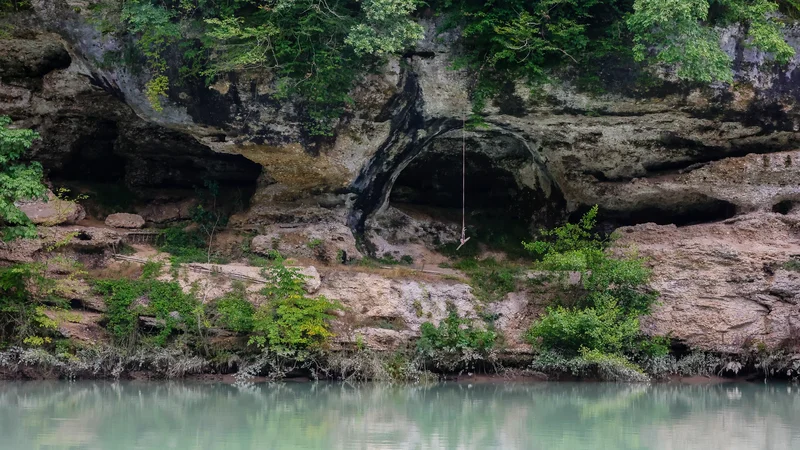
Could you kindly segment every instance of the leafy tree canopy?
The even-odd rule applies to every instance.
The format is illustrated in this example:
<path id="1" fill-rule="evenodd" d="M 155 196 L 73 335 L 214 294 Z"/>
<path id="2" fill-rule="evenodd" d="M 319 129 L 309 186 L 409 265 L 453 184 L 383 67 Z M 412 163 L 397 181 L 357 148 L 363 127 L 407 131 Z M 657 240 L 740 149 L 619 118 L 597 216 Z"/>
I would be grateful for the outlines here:
<path id="1" fill-rule="evenodd" d="M 348 94 L 358 78 L 386 56 L 406 49 L 424 36 L 417 17 L 424 12 L 442 16 L 443 28 L 458 29 L 463 37 L 463 53 L 455 65 L 470 68 L 477 78 L 472 93 L 476 111 L 508 84 L 523 81 L 533 85 L 545 79 L 551 68 L 568 65 L 586 72 L 608 56 L 668 67 L 679 79 L 694 82 L 732 81 L 731 59 L 720 46 L 720 28 L 736 24 L 744 28 L 747 45 L 767 52 L 776 63 L 787 63 L 795 54 L 780 32 L 786 18 L 798 15 L 799 0 L 509 0 L 235 0 L 122 0 L 119 13 L 124 32 L 135 38 L 137 52 L 146 59 L 152 77 L 146 92 L 156 110 L 161 110 L 160 99 L 168 94 L 170 83 L 176 82 L 167 62 L 180 51 L 180 78 L 199 77 L 209 81 L 219 74 L 241 69 L 268 70 L 277 80 L 276 98 L 297 95 L 304 99 L 311 134 L 327 134 L 350 100 Z M 112 33 L 115 27 L 102 27 Z"/>

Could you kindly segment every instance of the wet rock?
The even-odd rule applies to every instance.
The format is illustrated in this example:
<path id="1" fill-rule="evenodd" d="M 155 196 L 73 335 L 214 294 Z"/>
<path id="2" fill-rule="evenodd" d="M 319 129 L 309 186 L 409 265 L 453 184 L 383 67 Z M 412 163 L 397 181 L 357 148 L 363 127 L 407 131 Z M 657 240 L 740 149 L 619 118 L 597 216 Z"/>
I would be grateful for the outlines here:
<path id="1" fill-rule="evenodd" d="M 139 214 L 119 213 L 115 213 L 108 216 L 105 220 L 105 224 L 110 227 L 117 228 L 121 228 L 138 229 L 144 227 L 145 221 Z"/>

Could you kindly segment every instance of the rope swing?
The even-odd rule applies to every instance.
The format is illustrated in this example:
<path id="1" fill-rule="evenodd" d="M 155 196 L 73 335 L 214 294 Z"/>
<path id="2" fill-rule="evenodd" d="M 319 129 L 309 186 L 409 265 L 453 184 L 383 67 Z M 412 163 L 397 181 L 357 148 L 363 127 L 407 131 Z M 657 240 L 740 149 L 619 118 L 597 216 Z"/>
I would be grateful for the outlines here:
<path id="1" fill-rule="evenodd" d="M 457 252 L 463 246 L 465 245 L 470 238 L 466 237 L 465 212 L 465 189 L 466 157 L 466 141 L 465 137 L 466 125 L 466 114 L 462 119 L 462 224 L 460 244 L 457 248 Z"/>

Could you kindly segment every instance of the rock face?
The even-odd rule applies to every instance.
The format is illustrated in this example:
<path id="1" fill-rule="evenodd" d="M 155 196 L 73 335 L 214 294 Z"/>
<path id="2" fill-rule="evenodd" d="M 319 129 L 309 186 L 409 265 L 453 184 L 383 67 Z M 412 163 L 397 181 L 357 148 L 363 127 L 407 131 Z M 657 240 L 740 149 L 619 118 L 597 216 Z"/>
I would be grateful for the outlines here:
<path id="1" fill-rule="evenodd" d="M 351 94 L 353 104 L 338 122 L 333 137 L 313 138 L 304 130 L 299 104 L 274 98 L 273 78 L 257 72 L 240 72 L 218 80 L 210 87 L 194 85 L 171 86 L 163 111 L 155 111 L 146 100 L 144 77 L 122 63 L 104 60 L 122 44 L 103 34 L 74 5 L 63 0 L 33 0 L 36 15 L 28 31 L 0 38 L 0 114 L 10 114 L 18 125 L 36 129 L 44 138 L 31 150 L 31 157 L 41 162 L 51 180 L 86 180 L 127 186 L 150 203 L 137 210 L 147 222 L 164 223 L 189 219 L 198 187 L 211 180 L 234 194 L 227 203 L 240 205 L 229 225 L 253 233 L 252 250 L 262 254 L 274 249 L 291 256 L 324 260 L 355 259 L 368 253 L 430 261 L 430 248 L 457 240 L 461 226 L 461 149 L 465 144 L 468 224 L 489 223 L 491 227 L 520 226 L 526 230 L 552 225 L 597 203 L 608 231 L 624 224 L 623 238 L 651 258 L 664 303 L 644 325 L 652 333 L 668 333 L 694 347 L 735 352 L 757 340 L 773 347 L 791 340 L 797 323 L 797 274 L 781 265 L 799 252 L 794 221 L 800 205 L 800 77 L 800 52 L 785 69 L 764 65 L 764 55 L 744 44 L 741 30 L 723 30 L 723 45 L 734 60 L 736 84 L 698 87 L 661 80 L 656 89 L 637 86 L 638 69 L 619 67 L 601 95 L 582 92 L 567 78 L 545 86 L 534 96 L 525 86 L 510 86 L 486 108 L 483 128 L 463 131 L 471 76 L 450 66 L 459 49 L 456 32 L 437 35 L 437 23 L 423 21 L 427 36 L 405 55 L 390 59 L 381 72 L 365 76 Z M 342 272 L 322 281 L 321 293 L 353 302 L 358 321 L 402 320 L 404 333 L 413 333 L 419 322 L 413 302 L 425 289 L 442 293 L 430 301 L 439 308 L 448 298 L 460 305 L 464 287 L 423 285 L 390 280 L 373 280 Z M 536 296 L 518 294 L 493 307 L 517 334 L 539 304 Z M 41 248 L 31 248 L 0 249 L 0 259 L 34 259 Z M 368 326 L 371 338 L 386 344 L 398 337 L 387 327 Z M 789 43 L 800 50 L 800 28 L 791 25 L 784 29 Z"/>
<path id="2" fill-rule="evenodd" d="M 300 226 L 289 224 L 276 224 L 267 226 L 262 232 L 264 233 L 253 238 L 251 246 L 253 252 L 268 256 L 271 251 L 278 251 L 281 255 L 295 257 L 317 259 L 327 262 L 344 262 L 362 257 L 361 252 L 357 249 L 355 239 L 351 230 L 343 224 L 322 223 L 305 226 Z"/>
<path id="3" fill-rule="evenodd" d="M 141 228 L 145 225 L 145 221 L 141 215 L 125 213 L 115 213 L 108 216 L 105 220 L 105 224 L 110 227 L 117 228 L 124 228 L 137 229 Z"/>
<path id="4" fill-rule="evenodd" d="M 734 353 L 750 350 L 762 344 L 769 348 L 796 347 L 800 341 L 800 259 L 800 216 L 774 213 L 754 213 L 718 223 L 697 225 L 678 228 L 673 225 L 644 224 L 620 229 L 620 246 L 631 246 L 648 259 L 654 273 L 653 287 L 661 293 L 661 305 L 643 323 L 644 329 L 653 334 L 670 336 L 694 348 Z"/>
<path id="5" fill-rule="evenodd" d="M 122 236 L 116 231 L 103 228 L 76 226 L 61 226 L 55 227 L 40 228 L 38 239 L 20 239 L 9 242 L 0 242 L 0 260 L 11 262 L 31 262 L 47 258 L 52 250 L 57 247 L 63 250 L 86 254 L 97 254 L 102 255 L 106 252 L 110 253 L 122 243 Z"/>
<path id="6" fill-rule="evenodd" d="M 351 349 L 360 337 L 371 348 L 378 350 L 391 350 L 410 346 L 420 333 L 420 327 L 425 321 L 437 324 L 447 316 L 449 307 L 454 307 L 460 316 L 472 319 L 480 326 L 479 311 L 485 306 L 473 296 L 470 286 L 465 283 L 435 279 L 425 280 L 399 277 L 394 279 L 383 274 L 336 271 L 325 276 L 319 293 L 331 299 L 338 299 L 346 309 L 334 323 L 337 343 Z M 489 306 L 489 312 L 499 315 L 496 324 L 505 344 L 505 350 L 510 353 L 530 352 L 530 346 L 524 342 L 524 334 L 533 319 L 544 308 L 531 298 L 529 293 L 512 294 Z"/>
<path id="7" fill-rule="evenodd" d="M 173 86 L 163 112 L 154 111 L 146 102 L 142 80 L 120 64 L 98 64 L 104 53 L 118 48 L 120 43 L 106 38 L 62 0 L 33 2 L 40 20 L 67 42 L 72 65 L 43 76 L 61 80 L 77 89 L 76 75 L 86 76 L 105 91 L 122 99 L 142 120 L 125 113 L 108 97 L 106 121 L 113 120 L 117 131 L 103 139 L 116 142 L 114 153 L 126 161 L 123 177 L 130 184 L 158 186 L 168 180 L 191 184 L 204 173 L 227 181 L 248 179 L 256 190 L 249 211 L 241 217 L 241 224 L 303 223 L 336 222 L 361 234 L 393 204 L 438 207 L 439 222 L 447 222 L 446 210 L 459 206 L 461 142 L 466 140 L 468 193 L 472 213 L 520 220 L 535 226 L 548 225 L 592 204 L 599 204 L 613 225 L 649 222 L 685 224 L 725 219 L 742 212 L 767 209 L 800 195 L 781 175 L 747 173 L 750 187 L 744 190 L 732 189 L 741 175 L 724 160 L 748 155 L 752 166 L 759 155 L 794 150 L 800 143 L 800 118 L 792 106 L 800 95 L 794 67 L 800 55 L 784 70 L 765 70 L 764 55 L 743 45 L 740 30 L 725 30 L 723 45 L 736 60 L 736 86 L 688 87 L 665 81 L 655 90 L 636 86 L 637 69 L 619 67 L 603 95 L 587 95 L 563 80 L 545 87 L 535 97 L 525 88 L 511 86 L 486 109 L 485 128 L 462 133 L 462 120 L 469 109 L 467 73 L 449 69 L 458 47 L 456 33 L 437 35 L 435 22 L 423 22 L 427 35 L 409 55 L 390 61 L 380 74 L 366 76 L 352 94 L 354 105 L 340 121 L 333 139 L 311 139 L 305 133 L 295 105 L 257 94 L 273 92 L 271 82 L 260 73 L 239 73 L 202 91 L 195 86 Z M 66 151 L 62 149 L 44 151 L 58 168 L 57 156 L 67 153 L 84 162 L 101 150 Z M 53 50 L 40 49 L 21 59 L 53 60 Z M 786 27 L 787 40 L 800 49 L 800 28 Z M 38 92 L 20 93 L 20 112 L 26 111 Z M 767 156 L 768 166 L 793 165 L 794 158 Z"/>

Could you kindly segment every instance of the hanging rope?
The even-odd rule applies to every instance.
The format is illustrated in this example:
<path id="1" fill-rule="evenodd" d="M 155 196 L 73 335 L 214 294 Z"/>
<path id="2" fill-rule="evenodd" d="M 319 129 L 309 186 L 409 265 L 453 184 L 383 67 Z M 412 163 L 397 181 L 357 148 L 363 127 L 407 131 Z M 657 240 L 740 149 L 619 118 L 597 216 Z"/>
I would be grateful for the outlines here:
<path id="1" fill-rule="evenodd" d="M 465 212 L 465 194 L 466 156 L 466 141 L 465 137 L 466 127 L 466 113 L 462 119 L 462 225 L 460 243 L 457 249 L 458 250 L 467 243 L 470 237 L 466 237 Z"/>

